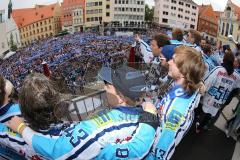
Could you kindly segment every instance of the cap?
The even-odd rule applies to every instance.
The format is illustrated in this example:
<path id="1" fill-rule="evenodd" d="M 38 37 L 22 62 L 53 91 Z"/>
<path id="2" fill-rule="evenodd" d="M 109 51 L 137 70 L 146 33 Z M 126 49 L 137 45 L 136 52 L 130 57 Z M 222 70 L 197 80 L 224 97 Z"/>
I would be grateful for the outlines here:
<path id="1" fill-rule="evenodd" d="M 174 49 L 178 46 L 176 45 L 165 45 L 164 47 L 163 45 L 162 52 L 162 53 L 166 59 L 168 61 L 172 59 L 174 53 Z"/>
<path id="2" fill-rule="evenodd" d="M 146 89 L 147 87 L 145 78 L 146 79 L 145 75 L 141 72 L 137 70 L 127 66 L 122 66 L 122 67 L 115 69 L 113 69 L 109 67 L 102 67 L 98 74 L 98 77 L 102 80 L 104 80 L 111 84 L 119 91 L 125 96 L 133 100 L 137 100 L 141 95 L 142 93 L 146 91 Z"/>

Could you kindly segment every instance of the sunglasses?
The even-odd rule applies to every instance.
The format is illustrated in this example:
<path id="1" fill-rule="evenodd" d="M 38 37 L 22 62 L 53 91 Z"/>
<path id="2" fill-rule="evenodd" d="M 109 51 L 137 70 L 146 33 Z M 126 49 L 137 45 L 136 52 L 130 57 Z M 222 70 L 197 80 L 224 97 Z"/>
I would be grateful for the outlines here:
<path id="1" fill-rule="evenodd" d="M 105 85 L 110 85 L 112 84 L 104 80 L 103 81 Z"/>

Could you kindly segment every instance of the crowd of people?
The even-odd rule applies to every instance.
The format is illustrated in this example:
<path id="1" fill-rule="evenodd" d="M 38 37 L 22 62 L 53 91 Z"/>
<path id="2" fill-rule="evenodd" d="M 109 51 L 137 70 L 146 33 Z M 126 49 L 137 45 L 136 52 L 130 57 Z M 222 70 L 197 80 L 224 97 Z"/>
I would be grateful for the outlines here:
<path id="1" fill-rule="evenodd" d="M 96 69 L 93 67 L 101 66 L 101 64 L 109 65 L 114 62 L 126 58 L 130 46 L 133 40 L 133 37 L 100 36 L 94 33 L 78 33 L 66 35 L 62 37 L 56 37 L 44 40 L 39 43 L 34 43 L 27 47 L 17 51 L 16 54 L 7 59 L 3 61 L 0 65 L 1 74 L 3 75 L 13 83 L 16 88 L 19 88 L 23 79 L 30 73 L 34 72 L 38 72 L 43 73 L 43 69 L 42 64 L 43 62 L 47 63 L 52 74 L 61 76 L 59 77 L 66 81 L 66 85 L 70 88 L 76 83 L 84 84 L 86 72 L 90 72 Z"/>
<path id="2" fill-rule="evenodd" d="M 186 36 L 181 29 L 176 28 L 171 33 L 171 38 L 165 33 L 156 33 L 151 37 L 143 38 L 139 35 L 135 35 L 135 40 L 131 37 L 104 37 L 91 34 L 83 34 L 69 35 L 63 38 L 54 38 L 41 43 L 40 45 L 34 44 L 22 51 L 23 55 L 19 53 L 1 66 L 4 72 L 0 79 L 0 121 L 0 134 L 2 138 L 0 144 L 14 149 L 28 159 L 34 158 L 43 159 L 155 159 L 170 160 L 175 150 L 193 124 L 196 128 L 196 134 L 205 132 L 211 127 L 224 105 L 229 102 L 232 97 L 239 94 L 240 80 L 240 61 L 238 49 L 232 50 L 228 47 L 223 47 L 219 41 L 215 49 L 195 30 L 189 29 Z M 52 80 L 40 73 L 32 73 L 29 69 L 39 72 L 43 72 L 40 67 L 41 61 L 46 61 L 49 65 L 51 71 L 55 73 L 53 77 L 63 77 L 69 86 L 77 86 L 71 84 L 82 80 L 90 68 L 98 71 L 98 78 L 105 83 L 106 97 L 110 108 L 102 109 L 86 120 L 78 122 L 70 122 L 66 120 L 69 102 L 65 95 L 54 88 Z M 127 56 L 130 46 L 136 40 L 135 50 L 138 62 L 148 64 L 149 70 L 142 72 L 126 65 L 112 66 L 113 63 Z M 18 96 L 13 92 L 15 87 L 20 87 Z M 103 64 L 100 70 L 96 69 L 97 63 Z M 145 43 L 146 39 L 151 39 L 151 44 Z M 22 83 L 16 83 L 16 81 L 24 79 Z M 11 67 L 6 64 L 9 63 Z"/>

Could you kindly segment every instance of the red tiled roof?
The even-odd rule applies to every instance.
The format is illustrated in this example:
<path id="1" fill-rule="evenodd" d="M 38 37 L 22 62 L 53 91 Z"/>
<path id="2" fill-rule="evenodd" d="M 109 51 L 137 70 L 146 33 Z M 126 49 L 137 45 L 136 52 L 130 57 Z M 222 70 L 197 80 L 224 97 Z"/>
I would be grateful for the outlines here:
<path id="1" fill-rule="evenodd" d="M 213 10 L 211 3 L 210 5 L 200 5 L 199 8 L 199 18 L 204 18 L 202 19 L 206 18 L 204 17 L 211 18 L 211 21 L 216 24 L 218 23 L 218 18 L 220 14 L 219 12 Z"/>
<path id="2" fill-rule="evenodd" d="M 238 20 L 240 20 L 240 7 L 235 4 L 232 2 L 234 10 L 235 13 L 238 14 Z"/>
<path id="3" fill-rule="evenodd" d="M 26 26 L 34 22 L 35 22 L 48 18 L 53 17 L 54 13 L 54 8 L 55 10 L 56 5 L 60 5 L 57 3 L 53 3 L 55 4 L 47 5 L 36 5 L 36 7 L 34 8 L 15 9 L 14 9 L 12 13 L 13 18 L 15 21 L 19 29 L 20 28 Z"/>

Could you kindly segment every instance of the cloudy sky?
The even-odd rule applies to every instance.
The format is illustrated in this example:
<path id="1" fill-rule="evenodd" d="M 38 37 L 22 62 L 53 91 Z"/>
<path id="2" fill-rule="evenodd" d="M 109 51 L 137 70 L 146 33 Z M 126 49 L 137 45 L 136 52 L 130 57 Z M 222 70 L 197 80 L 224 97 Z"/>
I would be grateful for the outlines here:
<path id="1" fill-rule="evenodd" d="M 12 0 L 13 5 L 13 9 L 17 8 L 21 8 L 32 7 L 36 4 L 47 4 L 59 1 L 60 2 L 64 1 L 62 0 Z M 227 2 L 227 0 L 192 0 L 198 4 L 209 4 L 211 3 L 214 9 L 217 10 L 224 10 L 224 8 Z M 9 0 L 0 0 L 0 10 L 5 9 L 7 9 L 7 7 Z M 154 4 L 154 0 L 145 0 L 147 4 L 151 5 L 152 7 Z M 240 6 L 240 0 L 233 0 L 231 1 Z"/>

